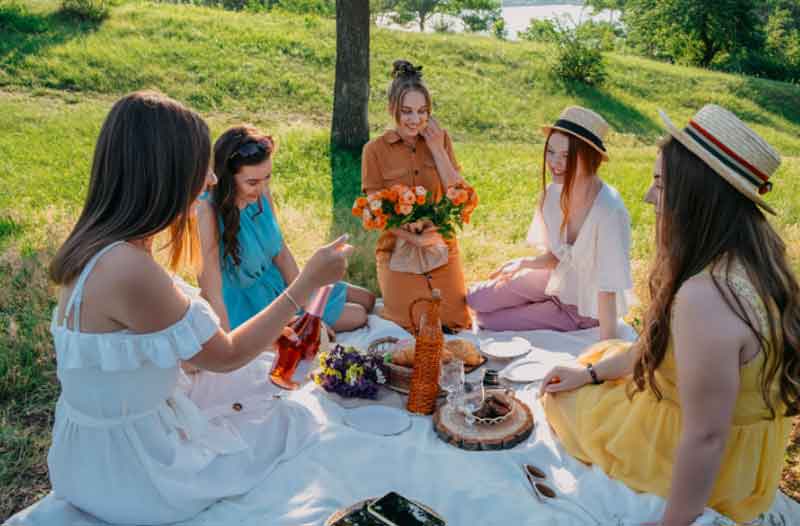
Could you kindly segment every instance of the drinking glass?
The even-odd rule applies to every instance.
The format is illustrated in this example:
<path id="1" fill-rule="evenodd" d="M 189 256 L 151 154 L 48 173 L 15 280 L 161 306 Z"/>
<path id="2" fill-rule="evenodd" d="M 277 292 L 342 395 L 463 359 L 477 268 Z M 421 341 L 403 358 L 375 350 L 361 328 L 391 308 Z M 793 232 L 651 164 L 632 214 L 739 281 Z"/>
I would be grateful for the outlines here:
<path id="1" fill-rule="evenodd" d="M 464 365 L 463 361 L 454 358 L 448 362 L 442 364 L 440 372 L 440 385 L 447 393 L 447 401 L 452 407 L 455 395 L 463 390 L 465 379 Z"/>

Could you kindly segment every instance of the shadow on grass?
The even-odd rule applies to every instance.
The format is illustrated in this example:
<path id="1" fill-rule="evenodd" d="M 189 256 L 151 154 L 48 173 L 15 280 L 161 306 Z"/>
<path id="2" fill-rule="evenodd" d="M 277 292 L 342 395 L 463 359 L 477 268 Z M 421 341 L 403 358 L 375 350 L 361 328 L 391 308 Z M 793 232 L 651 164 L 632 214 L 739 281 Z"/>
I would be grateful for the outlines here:
<path id="1" fill-rule="evenodd" d="M 374 232 L 368 232 L 363 229 L 359 220 L 353 217 L 351 211 L 354 200 L 361 192 L 361 153 L 330 148 L 330 158 L 332 198 L 332 218 L 329 235 L 329 239 L 334 239 L 344 233 L 350 233 L 350 242 L 355 248 L 349 262 L 347 279 L 354 284 L 366 287 L 379 294 L 376 272 L 374 250 L 377 237 Z"/>
<path id="2" fill-rule="evenodd" d="M 655 115 L 651 116 L 645 115 L 634 107 L 626 104 L 605 92 L 599 89 L 579 83 L 570 83 L 565 86 L 568 93 L 578 99 L 580 105 L 590 108 L 600 114 L 608 121 L 612 130 L 618 133 L 633 134 L 647 140 L 657 139 L 662 133 L 662 128 L 654 119 Z"/>
<path id="3" fill-rule="evenodd" d="M 21 233 L 23 229 L 21 225 L 9 217 L 4 217 L 0 216 L 0 248 L 7 241 L 15 237 Z"/>
<path id="4" fill-rule="evenodd" d="M 742 76 L 740 85 L 731 87 L 731 92 L 739 97 L 748 99 L 765 111 L 782 118 L 795 125 L 800 125 L 800 87 L 792 84 L 746 76 Z M 795 131 L 779 124 L 772 119 L 765 119 L 762 115 L 754 114 L 744 111 L 739 111 L 740 116 L 746 120 L 757 122 L 777 129 L 785 133 L 791 134 Z"/>
<path id="5" fill-rule="evenodd" d="M 40 55 L 47 49 L 97 30 L 101 23 L 84 19 L 58 11 L 46 13 L 32 13 L 23 5 L 11 2 L 0 6 L 0 69 L 8 68 L 13 76 L 14 67 L 23 62 L 27 57 Z"/>

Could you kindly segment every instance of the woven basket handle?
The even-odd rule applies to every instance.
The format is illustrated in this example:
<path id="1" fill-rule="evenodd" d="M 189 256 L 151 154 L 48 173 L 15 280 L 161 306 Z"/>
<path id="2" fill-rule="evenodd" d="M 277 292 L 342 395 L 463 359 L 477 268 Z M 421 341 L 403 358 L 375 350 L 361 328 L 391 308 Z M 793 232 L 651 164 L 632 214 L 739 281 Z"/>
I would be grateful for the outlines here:
<path id="1" fill-rule="evenodd" d="M 421 302 L 431 302 L 430 298 L 418 298 L 411 303 L 409 307 L 409 314 L 410 322 L 414 330 L 413 335 L 414 336 L 418 335 L 419 327 L 415 324 L 414 313 L 414 309 L 417 304 Z"/>

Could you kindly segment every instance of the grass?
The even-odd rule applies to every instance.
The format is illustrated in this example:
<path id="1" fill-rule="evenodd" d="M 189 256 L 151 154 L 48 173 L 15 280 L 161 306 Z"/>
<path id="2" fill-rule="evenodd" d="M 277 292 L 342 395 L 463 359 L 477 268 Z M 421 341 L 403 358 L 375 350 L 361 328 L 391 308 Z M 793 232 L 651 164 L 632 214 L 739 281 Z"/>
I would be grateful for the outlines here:
<path id="1" fill-rule="evenodd" d="M 225 12 L 206 8 L 135 2 L 114 7 L 109 19 L 100 24 L 82 23 L 58 13 L 54 0 L 28 0 L 23 4 L 0 0 L 0 185 L 0 488 L 0 520 L 48 491 L 45 458 L 57 385 L 48 323 L 55 295 L 44 273 L 48 260 L 75 220 L 85 194 L 92 151 L 101 122 L 116 97 L 138 88 L 155 87 L 203 112 L 216 136 L 229 125 L 248 120 L 280 138 L 280 150 L 275 161 L 274 190 L 285 235 L 301 262 L 320 244 L 343 231 L 350 231 L 359 247 L 351 262 L 349 279 L 377 290 L 373 258 L 374 234 L 363 232 L 348 213 L 360 184 L 359 160 L 346 154 L 331 154 L 328 142 L 335 56 L 334 22 L 326 19 L 276 12 L 261 14 Z M 553 82 L 546 72 L 551 49 L 532 43 L 512 43 L 461 35 L 423 35 L 377 30 L 373 31 L 370 120 L 374 134 L 386 127 L 385 92 L 391 60 L 404 56 L 422 65 L 435 99 L 435 114 L 454 137 L 456 154 L 483 201 L 461 239 L 467 280 L 478 280 L 504 260 L 527 252 L 524 239 L 540 186 L 542 140 L 538 127 L 554 119 L 565 104 L 588 105 L 606 116 L 614 130 L 608 144 L 613 159 L 600 173 L 623 195 L 633 219 L 635 280 L 641 294 L 653 243 L 653 212 L 642 202 L 660 133 L 657 108 L 665 108 L 676 123 L 682 123 L 705 102 L 716 102 L 736 111 L 783 153 L 784 161 L 769 199 L 782 213 L 773 222 L 788 242 L 793 266 L 800 271 L 800 96 L 800 88 L 781 83 L 662 64 L 638 58 L 609 54 L 609 81 L 602 90 Z M 782 487 L 789 495 L 800 496 L 800 435 L 789 448 Z"/>

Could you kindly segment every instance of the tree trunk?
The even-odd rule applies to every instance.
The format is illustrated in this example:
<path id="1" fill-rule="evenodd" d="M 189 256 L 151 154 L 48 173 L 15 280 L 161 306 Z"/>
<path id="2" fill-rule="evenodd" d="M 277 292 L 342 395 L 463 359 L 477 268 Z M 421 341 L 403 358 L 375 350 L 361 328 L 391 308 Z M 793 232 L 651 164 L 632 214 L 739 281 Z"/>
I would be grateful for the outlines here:
<path id="1" fill-rule="evenodd" d="M 337 53 L 331 140 L 332 147 L 336 148 L 360 151 L 369 138 L 368 110 L 369 92 L 369 39 L 370 29 L 369 0 L 336 0 L 336 23 Z"/>

